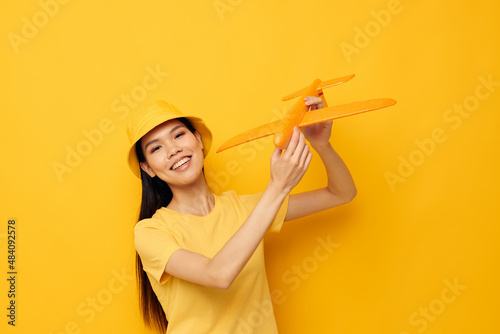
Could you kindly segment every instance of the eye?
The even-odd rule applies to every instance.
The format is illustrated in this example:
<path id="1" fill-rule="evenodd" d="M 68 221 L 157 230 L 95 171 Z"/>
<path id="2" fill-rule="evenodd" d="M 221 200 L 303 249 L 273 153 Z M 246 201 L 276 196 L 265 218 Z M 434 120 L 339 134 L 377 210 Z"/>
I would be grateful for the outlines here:
<path id="1" fill-rule="evenodd" d="M 159 145 L 156 146 L 154 146 L 151 151 L 151 153 L 153 153 L 162 147 Z"/>
<path id="2" fill-rule="evenodd" d="M 178 132 L 180 133 L 176 134 L 174 138 L 176 139 L 184 135 L 186 133 L 184 132 Z"/>

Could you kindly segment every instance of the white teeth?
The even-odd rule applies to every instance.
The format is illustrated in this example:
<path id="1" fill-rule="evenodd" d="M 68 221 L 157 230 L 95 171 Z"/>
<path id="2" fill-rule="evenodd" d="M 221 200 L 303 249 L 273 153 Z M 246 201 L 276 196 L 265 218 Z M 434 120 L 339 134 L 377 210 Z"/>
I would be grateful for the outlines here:
<path id="1" fill-rule="evenodd" d="M 190 160 L 190 157 L 186 157 L 182 159 L 171 167 L 173 168 L 171 169 L 175 170 L 177 169 L 186 163 Z"/>

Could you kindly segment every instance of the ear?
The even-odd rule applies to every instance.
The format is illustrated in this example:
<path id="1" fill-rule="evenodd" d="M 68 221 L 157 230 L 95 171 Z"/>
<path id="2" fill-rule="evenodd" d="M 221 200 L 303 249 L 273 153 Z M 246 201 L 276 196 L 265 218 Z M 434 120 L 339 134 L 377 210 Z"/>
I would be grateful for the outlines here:
<path id="1" fill-rule="evenodd" d="M 152 169 L 147 162 L 140 162 L 140 166 L 142 170 L 146 172 L 151 178 L 155 177 L 156 175 Z"/>
<path id="2" fill-rule="evenodd" d="M 203 143 L 201 137 L 201 136 L 198 131 L 195 131 L 194 134 L 198 141 L 200 146 L 201 146 L 202 151 L 204 147 L 203 148 Z"/>

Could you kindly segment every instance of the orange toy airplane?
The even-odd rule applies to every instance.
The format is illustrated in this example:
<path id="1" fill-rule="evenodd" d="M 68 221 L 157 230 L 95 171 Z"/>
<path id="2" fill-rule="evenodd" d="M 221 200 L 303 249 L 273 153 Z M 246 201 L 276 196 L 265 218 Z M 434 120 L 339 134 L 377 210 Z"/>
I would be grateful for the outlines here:
<path id="1" fill-rule="evenodd" d="M 274 122 L 268 123 L 240 134 L 228 140 L 216 151 L 217 153 L 229 148 L 257 139 L 274 134 L 274 142 L 275 146 L 282 149 L 286 148 L 291 137 L 294 126 L 303 127 L 314 124 L 378 109 L 394 105 L 397 101 L 387 98 L 382 98 L 350 103 L 331 107 L 328 107 L 322 89 L 347 82 L 354 77 L 355 74 L 322 82 L 317 78 L 310 86 L 293 93 L 282 98 L 283 101 L 289 100 L 296 97 L 302 96 L 282 119 Z M 310 107 L 305 105 L 304 98 L 308 96 L 317 96 L 322 98 L 323 102 L 324 108 L 308 111 Z"/>

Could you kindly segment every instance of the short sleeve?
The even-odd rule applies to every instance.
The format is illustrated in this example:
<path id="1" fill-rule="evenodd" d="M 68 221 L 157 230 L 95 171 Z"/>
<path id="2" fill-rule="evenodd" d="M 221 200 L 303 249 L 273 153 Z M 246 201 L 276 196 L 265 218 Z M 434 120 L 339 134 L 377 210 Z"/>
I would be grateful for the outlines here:
<path id="1" fill-rule="evenodd" d="M 173 253 L 181 248 L 170 231 L 160 225 L 153 224 L 150 218 L 139 222 L 134 229 L 134 241 L 135 247 L 141 259 L 144 271 L 148 273 L 161 284 L 165 283 L 170 277 L 165 271 L 165 267 L 169 259 Z"/>
<path id="2" fill-rule="evenodd" d="M 288 209 L 289 195 L 287 195 L 284 200 L 282 204 L 268 230 L 268 232 L 279 232 L 286 217 L 287 209 Z M 240 196 L 240 199 L 249 210 L 252 211 L 262 196 L 263 192 L 249 195 L 244 195 Z"/>

